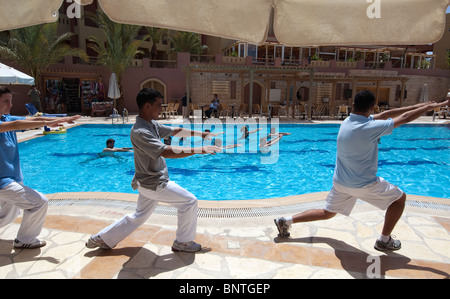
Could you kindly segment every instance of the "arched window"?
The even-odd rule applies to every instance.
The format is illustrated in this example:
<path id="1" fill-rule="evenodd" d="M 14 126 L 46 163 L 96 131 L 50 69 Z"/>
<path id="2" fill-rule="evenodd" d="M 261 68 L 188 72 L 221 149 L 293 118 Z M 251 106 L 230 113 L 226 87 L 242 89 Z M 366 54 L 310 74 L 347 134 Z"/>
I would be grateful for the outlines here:
<path id="1" fill-rule="evenodd" d="M 164 99 L 163 103 L 168 103 L 167 94 L 167 85 L 162 81 L 156 78 L 151 78 L 144 81 L 140 84 L 140 89 L 145 88 L 151 88 L 156 90 L 163 95 Z"/>

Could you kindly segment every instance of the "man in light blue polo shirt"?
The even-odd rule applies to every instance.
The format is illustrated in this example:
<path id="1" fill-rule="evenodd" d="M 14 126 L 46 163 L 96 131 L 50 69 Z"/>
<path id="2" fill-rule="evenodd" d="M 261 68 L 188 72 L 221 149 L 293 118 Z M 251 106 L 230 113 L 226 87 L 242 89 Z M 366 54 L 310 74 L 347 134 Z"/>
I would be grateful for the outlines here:
<path id="1" fill-rule="evenodd" d="M 333 178 L 333 187 L 327 197 L 327 202 L 324 209 L 314 209 L 289 217 L 282 217 L 274 220 L 281 237 L 288 237 L 290 225 L 294 223 L 328 219 L 332 218 L 338 213 L 348 216 L 358 198 L 386 211 L 384 224 L 380 238 L 376 240 L 374 248 L 378 250 L 397 250 L 401 248 L 401 242 L 390 237 L 392 231 L 403 212 L 406 196 L 402 190 L 377 176 L 378 156 L 378 141 L 382 136 L 391 134 L 394 128 L 418 118 L 425 113 L 441 106 L 448 105 L 448 101 L 440 103 L 429 102 L 385 111 L 379 114 L 372 115 L 375 103 L 375 95 L 366 89 L 357 93 L 354 99 L 353 112 L 342 122 L 337 139 L 337 154 L 335 170 Z"/>
<path id="2" fill-rule="evenodd" d="M 28 187 L 23 184 L 23 176 L 21 171 L 16 131 L 31 129 L 45 126 L 56 127 L 65 122 L 71 123 L 80 117 L 79 115 L 71 117 L 57 118 L 39 117 L 27 119 L 23 117 L 11 116 L 10 112 L 12 105 L 12 94 L 10 90 L 6 88 L 0 88 L 0 228 L 10 224 L 19 214 L 20 209 L 23 209 L 23 218 L 16 238 L 13 246 L 16 248 L 38 248 L 46 245 L 46 241 L 41 241 L 36 237 L 40 234 L 44 222 L 47 210 L 48 200 L 43 194 Z"/>

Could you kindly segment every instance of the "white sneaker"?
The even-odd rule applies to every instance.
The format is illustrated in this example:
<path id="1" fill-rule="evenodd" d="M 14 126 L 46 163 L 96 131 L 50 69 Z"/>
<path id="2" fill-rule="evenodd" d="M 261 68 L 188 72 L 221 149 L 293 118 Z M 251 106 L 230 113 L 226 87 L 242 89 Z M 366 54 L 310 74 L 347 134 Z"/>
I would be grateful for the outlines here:
<path id="1" fill-rule="evenodd" d="M 376 242 L 374 246 L 375 249 L 381 251 L 386 251 L 391 250 L 393 251 L 401 249 L 401 242 L 398 240 L 393 239 L 391 235 L 390 238 L 387 242 L 384 242 L 380 240 L 376 240 Z"/>
<path id="2" fill-rule="evenodd" d="M 19 249 L 33 249 L 42 247 L 46 245 L 46 243 L 45 241 L 41 241 L 37 239 L 34 242 L 30 243 L 24 243 L 20 241 L 17 239 L 15 239 L 14 242 L 14 248 Z"/>
<path id="3" fill-rule="evenodd" d="M 283 238 L 288 238 L 290 235 L 289 228 L 290 230 L 290 225 L 286 224 L 286 219 L 283 217 L 279 218 L 274 219 L 274 222 L 279 232 L 279 236 Z"/>
<path id="4" fill-rule="evenodd" d="M 96 235 L 97 236 L 91 236 L 85 244 L 86 247 L 91 249 L 99 247 L 100 248 L 106 250 L 110 250 L 111 248 L 104 242 L 100 236 Z"/>
<path id="5" fill-rule="evenodd" d="M 196 252 L 201 250 L 201 245 L 193 241 L 189 242 L 179 242 L 176 240 L 173 242 L 172 251 L 177 252 Z"/>

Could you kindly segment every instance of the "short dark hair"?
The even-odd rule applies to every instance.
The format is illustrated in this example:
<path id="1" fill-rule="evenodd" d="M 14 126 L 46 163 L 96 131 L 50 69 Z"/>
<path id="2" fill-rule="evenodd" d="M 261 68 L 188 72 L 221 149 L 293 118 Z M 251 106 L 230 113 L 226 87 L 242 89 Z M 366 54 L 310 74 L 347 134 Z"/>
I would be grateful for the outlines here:
<path id="1" fill-rule="evenodd" d="M 6 87 L 0 87 L 0 97 L 4 94 L 12 94 L 11 90 L 10 90 Z"/>
<path id="2" fill-rule="evenodd" d="M 375 95 L 370 91 L 365 89 L 358 92 L 355 96 L 353 104 L 354 106 L 354 111 L 357 112 L 361 112 L 363 113 L 368 111 L 374 106 L 375 102 Z"/>
<path id="3" fill-rule="evenodd" d="M 144 88 L 139 91 L 139 92 L 136 98 L 137 104 L 139 109 L 140 109 L 147 103 L 153 104 L 156 100 L 158 98 L 163 98 L 163 96 L 157 91 L 153 89 L 149 88 Z"/>
<path id="4" fill-rule="evenodd" d="M 106 145 L 107 145 L 111 142 L 114 142 L 115 144 L 115 140 L 111 138 L 110 138 L 106 141 Z"/>

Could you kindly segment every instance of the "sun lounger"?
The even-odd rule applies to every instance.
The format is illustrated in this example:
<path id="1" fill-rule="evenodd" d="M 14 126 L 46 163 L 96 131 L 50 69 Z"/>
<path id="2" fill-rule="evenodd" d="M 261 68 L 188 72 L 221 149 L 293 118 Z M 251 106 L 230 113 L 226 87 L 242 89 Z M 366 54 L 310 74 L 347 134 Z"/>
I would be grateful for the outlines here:
<path id="1" fill-rule="evenodd" d="M 25 104 L 27 111 L 28 109 L 29 115 L 30 116 L 36 116 L 53 117 L 65 117 L 68 115 L 66 114 L 52 114 L 42 113 L 37 110 L 35 106 L 31 103 L 27 103 Z"/>

